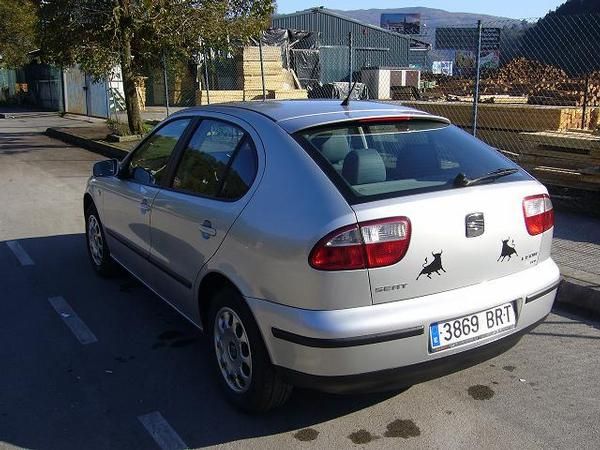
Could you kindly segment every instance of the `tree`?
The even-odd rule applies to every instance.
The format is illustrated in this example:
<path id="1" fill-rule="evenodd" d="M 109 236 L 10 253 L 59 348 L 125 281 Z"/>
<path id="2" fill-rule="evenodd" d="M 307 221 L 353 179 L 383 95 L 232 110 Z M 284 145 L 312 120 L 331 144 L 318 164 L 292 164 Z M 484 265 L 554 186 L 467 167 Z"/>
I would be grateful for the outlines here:
<path id="1" fill-rule="evenodd" d="M 136 81 L 150 68 L 159 67 L 164 56 L 188 58 L 201 50 L 201 43 L 221 48 L 244 43 L 267 26 L 274 7 L 272 0 L 44 0 L 41 4 L 42 51 L 47 60 L 63 66 L 69 66 L 77 63 L 86 72 L 97 78 L 105 77 L 118 63 L 122 72 L 129 129 L 134 133 L 141 133 L 143 129 L 139 103 L 136 93 Z"/>
<path id="2" fill-rule="evenodd" d="M 526 30 L 520 41 L 520 48 L 522 56 L 562 68 L 571 76 L 581 76 L 600 69 L 600 3 L 596 0 L 569 0 L 554 10 L 550 12 L 533 26 Z"/>
<path id="3" fill-rule="evenodd" d="M 37 39 L 38 9 L 35 3 L 30 0 L 0 0 L 0 65 L 7 67 L 19 67 L 28 62 L 27 52 L 37 49 Z"/>

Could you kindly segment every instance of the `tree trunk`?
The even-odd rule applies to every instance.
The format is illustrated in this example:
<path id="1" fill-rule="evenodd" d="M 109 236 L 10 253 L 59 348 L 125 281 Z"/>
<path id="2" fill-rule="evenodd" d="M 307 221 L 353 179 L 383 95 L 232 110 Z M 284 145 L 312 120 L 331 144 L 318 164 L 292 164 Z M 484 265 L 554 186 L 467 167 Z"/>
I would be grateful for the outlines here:
<path id="1" fill-rule="evenodd" d="M 126 108 L 128 119 L 128 123 L 131 133 L 136 134 L 143 134 L 144 130 L 143 121 L 141 117 L 140 105 L 136 89 L 136 77 L 133 71 L 131 61 L 131 41 L 124 36 L 122 44 L 121 59 L 121 67 L 123 80 Z"/>
<path id="2" fill-rule="evenodd" d="M 136 86 L 136 78 L 132 64 L 131 41 L 131 33 L 129 26 L 131 19 L 129 15 L 129 0 L 121 1 L 122 11 L 118 18 L 119 22 L 121 45 L 120 57 L 126 107 L 129 128 L 132 134 L 144 134 L 144 125 L 141 116 L 139 99 L 137 95 Z"/>

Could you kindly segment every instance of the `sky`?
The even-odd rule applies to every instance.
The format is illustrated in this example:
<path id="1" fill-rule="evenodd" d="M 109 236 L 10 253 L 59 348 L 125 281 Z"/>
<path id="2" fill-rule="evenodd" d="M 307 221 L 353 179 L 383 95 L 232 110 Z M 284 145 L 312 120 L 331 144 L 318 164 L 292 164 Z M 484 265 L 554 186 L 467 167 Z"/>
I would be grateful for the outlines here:
<path id="1" fill-rule="evenodd" d="M 375 0 L 369 3 L 362 0 L 308 0 L 276 0 L 278 13 L 289 13 L 317 6 L 324 6 L 331 9 L 345 10 L 364 9 L 376 9 L 410 7 L 420 6 L 447 10 L 453 12 L 462 12 L 486 14 L 514 18 L 535 18 L 544 16 L 549 10 L 553 10 L 566 0 L 415 0 L 411 1 L 393 0 Z"/>

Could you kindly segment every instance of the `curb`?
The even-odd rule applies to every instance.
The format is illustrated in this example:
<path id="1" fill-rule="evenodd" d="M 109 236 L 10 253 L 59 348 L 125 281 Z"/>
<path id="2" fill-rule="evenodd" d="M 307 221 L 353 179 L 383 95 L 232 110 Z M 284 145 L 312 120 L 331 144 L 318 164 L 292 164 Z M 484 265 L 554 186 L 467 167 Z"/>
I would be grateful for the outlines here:
<path id="1" fill-rule="evenodd" d="M 32 111 L 30 112 L 14 112 L 0 113 L 0 119 L 19 119 L 23 118 L 42 117 L 46 117 L 59 116 L 61 112 L 47 111 L 40 111 L 38 112 Z"/>
<path id="2" fill-rule="evenodd" d="M 128 153 L 128 152 L 112 145 L 89 139 L 54 128 L 48 128 L 45 133 L 48 136 L 62 141 L 71 144 L 78 146 L 110 158 L 115 158 L 119 160 L 123 159 Z"/>
<path id="3" fill-rule="evenodd" d="M 556 302 L 565 305 L 573 306 L 580 309 L 590 312 L 596 315 L 600 315 L 600 289 L 594 289 L 593 287 L 578 283 L 573 279 L 569 279 L 563 278 L 559 286 L 556 298 Z"/>

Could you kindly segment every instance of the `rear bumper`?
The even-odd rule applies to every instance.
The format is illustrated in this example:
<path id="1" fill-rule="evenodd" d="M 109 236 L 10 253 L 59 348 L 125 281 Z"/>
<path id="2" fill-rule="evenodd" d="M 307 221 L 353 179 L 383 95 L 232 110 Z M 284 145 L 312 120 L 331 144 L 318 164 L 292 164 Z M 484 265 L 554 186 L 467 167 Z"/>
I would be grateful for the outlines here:
<path id="1" fill-rule="evenodd" d="M 335 394 L 350 393 L 367 393 L 385 391 L 390 391 L 407 387 L 447 375 L 468 368 L 492 358 L 508 350 L 518 343 L 522 336 L 536 327 L 543 319 L 530 326 L 496 341 L 457 354 L 406 366 L 361 374 L 341 376 L 321 376 L 308 374 L 281 367 L 276 368 L 287 382 L 295 386 L 312 389 Z"/>
<path id="2" fill-rule="evenodd" d="M 256 319 L 273 363 L 294 384 L 311 386 L 334 392 L 349 390 L 374 390 L 405 386 L 463 368 L 501 353 L 518 341 L 519 337 L 546 316 L 552 308 L 560 275 L 558 268 L 550 258 L 534 267 L 506 277 L 472 286 L 413 299 L 365 307 L 328 311 L 302 310 L 262 300 L 246 298 Z M 466 344 L 433 353 L 429 349 L 429 324 L 482 311 L 509 302 L 515 302 L 517 323 L 515 328 Z"/>

